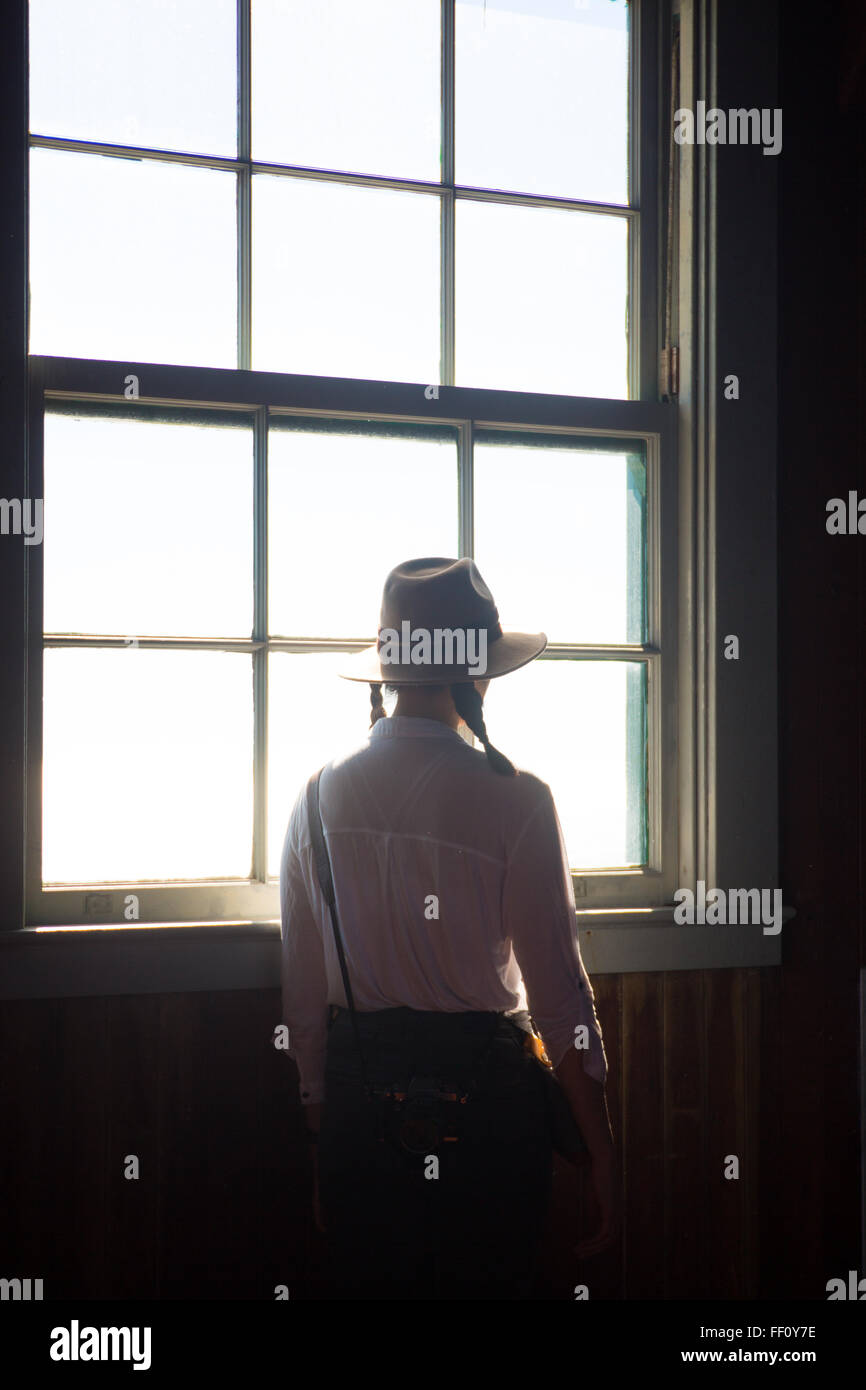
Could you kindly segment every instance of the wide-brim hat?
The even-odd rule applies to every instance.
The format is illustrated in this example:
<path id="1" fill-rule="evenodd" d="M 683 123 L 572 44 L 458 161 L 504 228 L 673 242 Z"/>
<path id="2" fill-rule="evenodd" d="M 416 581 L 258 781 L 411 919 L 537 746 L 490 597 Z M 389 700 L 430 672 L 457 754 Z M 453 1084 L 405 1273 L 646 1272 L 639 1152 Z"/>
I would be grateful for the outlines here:
<path id="1" fill-rule="evenodd" d="M 423 557 L 409 560 L 395 567 L 385 580 L 377 643 L 348 658 L 339 674 L 347 680 L 395 684 L 449 684 L 496 678 L 526 665 L 545 649 L 548 637 L 543 633 L 503 632 L 494 599 L 472 558 Z"/>

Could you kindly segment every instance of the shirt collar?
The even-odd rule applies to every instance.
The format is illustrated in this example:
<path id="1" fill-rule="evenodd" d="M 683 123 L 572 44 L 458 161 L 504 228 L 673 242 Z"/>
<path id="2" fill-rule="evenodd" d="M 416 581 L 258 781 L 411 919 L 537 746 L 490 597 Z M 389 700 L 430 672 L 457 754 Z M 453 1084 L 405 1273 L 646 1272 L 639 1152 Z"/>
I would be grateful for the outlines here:
<path id="1" fill-rule="evenodd" d="M 442 737 L 453 740 L 457 739 L 461 744 L 465 742 L 461 735 L 442 721 L 414 716 L 394 716 L 382 717 L 374 725 L 369 734 L 370 740 L 391 737 Z"/>

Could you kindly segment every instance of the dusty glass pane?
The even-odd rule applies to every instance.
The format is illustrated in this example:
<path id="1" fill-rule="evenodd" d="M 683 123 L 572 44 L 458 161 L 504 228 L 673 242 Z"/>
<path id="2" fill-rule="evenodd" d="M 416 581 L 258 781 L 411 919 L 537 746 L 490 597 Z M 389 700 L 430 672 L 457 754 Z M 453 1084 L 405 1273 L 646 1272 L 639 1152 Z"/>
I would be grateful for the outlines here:
<path id="1" fill-rule="evenodd" d="M 46 632 L 91 634 L 250 637 L 253 618 L 253 448 L 251 427 L 197 423 L 154 423 L 138 408 L 134 420 L 47 413 L 45 420 L 44 624 Z"/>
<path id="2" fill-rule="evenodd" d="M 253 368 L 263 370 L 431 383 L 439 381 L 439 197 L 294 178 L 262 175 L 253 180 Z"/>
<path id="3" fill-rule="evenodd" d="M 341 679 L 337 672 L 346 659 L 345 655 L 272 653 L 269 659 L 269 803 L 268 874 L 277 875 L 288 820 L 296 798 L 308 777 L 326 762 L 364 743 L 369 729 L 370 711 L 370 686 Z"/>
<path id="4" fill-rule="evenodd" d="M 548 435 L 544 447 L 530 435 L 517 443 L 518 436 L 490 430 L 478 434 L 475 450 L 475 557 L 496 598 L 503 624 L 519 629 L 546 632 L 551 642 L 597 644 L 643 643 L 646 636 L 646 467 L 641 453 L 562 445 Z"/>
<path id="5" fill-rule="evenodd" d="M 133 160 L 36 149 L 31 152 L 30 219 L 31 352 L 36 354 L 227 367 L 236 366 L 236 197 L 235 174 L 145 160 Z"/>
<path id="6" fill-rule="evenodd" d="M 254 0 L 252 7 L 253 158 L 260 161 L 436 181 L 440 179 L 440 0 L 331 0 L 326 3 L 288 3 L 284 0 Z"/>
<path id="7" fill-rule="evenodd" d="M 452 429 L 432 430 L 414 438 L 410 434 L 278 428 L 271 430 L 269 445 L 269 620 L 271 633 L 287 636 L 347 637 L 375 641 L 384 581 L 389 571 L 400 562 L 418 556 L 457 556 L 458 510 L 456 436 Z"/>
<path id="8" fill-rule="evenodd" d="M 460 0 L 456 6 L 456 177 L 459 184 L 565 197 L 622 205 L 628 202 L 628 9 L 623 0 Z"/>
<path id="9" fill-rule="evenodd" d="M 71 0 L 30 0 L 30 127 L 35 133 L 97 142 L 233 156 L 236 151 L 236 0 Z"/>
<path id="10" fill-rule="evenodd" d="M 47 883 L 131 881 L 216 877 L 248 877 L 251 867 L 252 823 L 252 688 L 250 655 L 219 653 L 130 649 L 47 649 L 44 656 L 43 879 Z"/>
<path id="11" fill-rule="evenodd" d="M 539 776 L 550 785 L 562 827 L 572 869 L 614 868 L 647 862 L 646 682 L 642 663 L 539 660 L 490 684 L 485 700 L 486 725 L 491 741 L 519 767 Z"/>
<path id="12" fill-rule="evenodd" d="M 623 399 L 628 396 L 627 359 L 628 233 L 625 219 L 613 216 L 459 200 L 456 207 L 456 385 Z"/>

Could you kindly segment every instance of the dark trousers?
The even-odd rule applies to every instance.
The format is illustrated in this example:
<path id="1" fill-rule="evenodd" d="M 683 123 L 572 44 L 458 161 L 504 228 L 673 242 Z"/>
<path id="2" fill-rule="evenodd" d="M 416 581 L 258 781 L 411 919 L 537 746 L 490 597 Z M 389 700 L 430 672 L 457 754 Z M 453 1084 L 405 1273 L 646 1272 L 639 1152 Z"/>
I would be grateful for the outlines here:
<path id="1" fill-rule="evenodd" d="M 395 1111 L 385 1102 L 368 1100 L 363 1091 L 358 1050 L 348 1011 L 333 1009 L 327 1044 L 325 1105 L 318 1147 L 320 1196 L 329 1254 L 329 1286 L 333 1296 L 346 1299 L 415 1300 L 521 1299 L 529 1296 L 535 1252 L 550 1200 L 552 1153 L 548 1118 L 536 1064 L 525 1053 L 522 1030 L 502 1015 L 482 1012 L 430 1013 L 400 1008 L 357 1014 L 368 1084 L 375 1089 L 395 1086 L 406 1091 L 413 1075 L 478 1090 L 465 1104 L 445 1107 L 455 1122 L 456 1141 L 428 1139 L 422 1124 L 418 1154 L 406 1154 L 394 1132 Z"/>

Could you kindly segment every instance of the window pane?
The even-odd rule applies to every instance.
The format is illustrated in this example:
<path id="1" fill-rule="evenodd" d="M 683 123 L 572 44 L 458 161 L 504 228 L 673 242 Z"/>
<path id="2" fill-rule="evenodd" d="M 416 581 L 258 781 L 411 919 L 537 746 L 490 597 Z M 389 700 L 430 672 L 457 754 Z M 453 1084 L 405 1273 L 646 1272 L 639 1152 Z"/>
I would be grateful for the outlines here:
<path id="1" fill-rule="evenodd" d="M 492 742 L 519 767 L 534 773 L 550 785 L 560 819 L 571 865 L 575 869 L 608 868 L 642 864 L 647 861 L 646 678 L 643 663 L 540 660 L 491 683 L 485 699 L 485 722 Z"/>
<path id="2" fill-rule="evenodd" d="M 39 354 L 228 367 L 236 366 L 236 199 L 235 174 L 169 164 L 36 149 L 31 152 L 30 222 L 31 352 Z"/>
<path id="3" fill-rule="evenodd" d="M 439 381 L 439 197 L 264 175 L 253 179 L 253 363 L 254 369 L 430 383 Z"/>
<path id="4" fill-rule="evenodd" d="M 627 204 L 628 14 L 625 0 L 491 0 L 458 0 L 456 11 L 456 177 L 459 184 L 569 197 L 595 202 Z"/>
<path id="5" fill-rule="evenodd" d="M 250 656 L 215 652 L 129 650 L 47 650 L 44 657 L 43 878 L 45 882 L 93 882 L 248 876 L 251 868 L 252 818 L 252 689 Z"/>
<path id="6" fill-rule="evenodd" d="M 271 633 L 287 636 L 348 637 L 375 641 L 385 578 L 393 567 L 412 556 L 457 556 L 458 539 L 456 432 L 452 429 L 398 429 L 336 432 L 332 427 L 290 429 L 287 423 L 271 430 L 269 445 L 269 620 Z"/>
<path id="7" fill-rule="evenodd" d="M 323 3 L 290 4 L 283 0 L 252 0 L 253 153 L 255 160 L 436 181 L 440 178 L 440 0 L 333 0 Z"/>
<path id="8" fill-rule="evenodd" d="M 480 569 L 495 596 L 504 627 L 546 632 L 551 642 L 595 644 L 643 643 L 646 639 L 645 593 L 646 469 L 641 454 L 594 450 L 548 436 L 545 448 L 533 435 L 515 443 L 515 434 L 479 431 L 475 449 L 475 555 Z"/>
<path id="9" fill-rule="evenodd" d="M 141 409 L 132 407 L 137 418 L 101 418 L 49 413 L 45 419 L 45 586 L 44 619 L 45 631 L 124 635 L 211 636 L 250 637 L 253 618 L 253 457 L 252 430 L 240 421 L 233 427 L 201 423 L 156 423 Z"/>
<path id="10" fill-rule="evenodd" d="M 297 796 L 308 777 L 328 761 L 365 743 L 369 729 L 370 713 L 370 686 L 341 679 L 337 673 L 346 655 L 272 653 L 269 658 L 269 807 L 268 874 L 277 875 L 288 819 Z"/>
<path id="11" fill-rule="evenodd" d="M 153 0 L 30 0 L 30 122 L 34 133 L 105 143 L 124 144 L 233 156 L 236 152 L 236 0 L 183 0 L 182 4 Z"/>
<path id="12" fill-rule="evenodd" d="M 456 209 L 456 385 L 626 399 L 628 394 L 627 329 L 627 227 L 625 219 L 613 216 L 459 200 Z"/>

